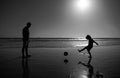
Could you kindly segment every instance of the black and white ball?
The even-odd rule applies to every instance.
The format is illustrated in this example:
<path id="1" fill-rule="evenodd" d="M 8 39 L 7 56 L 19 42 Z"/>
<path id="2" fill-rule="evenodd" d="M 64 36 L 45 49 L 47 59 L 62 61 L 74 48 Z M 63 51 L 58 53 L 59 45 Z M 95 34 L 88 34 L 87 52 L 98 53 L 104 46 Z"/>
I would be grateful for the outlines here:
<path id="1" fill-rule="evenodd" d="M 68 56 L 68 52 L 64 52 L 64 56 Z"/>

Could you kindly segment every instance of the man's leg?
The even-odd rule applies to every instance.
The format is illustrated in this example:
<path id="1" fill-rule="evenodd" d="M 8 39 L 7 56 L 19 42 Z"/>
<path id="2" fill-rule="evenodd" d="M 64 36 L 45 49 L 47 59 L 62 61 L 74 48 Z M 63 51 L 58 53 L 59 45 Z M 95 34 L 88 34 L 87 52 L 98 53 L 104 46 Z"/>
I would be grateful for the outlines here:
<path id="1" fill-rule="evenodd" d="M 28 54 L 28 48 L 29 42 L 27 40 L 26 45 L 26 56 L 29 57 L 31 56 Z"/>
<path id="2" fill-rule="evenodd" d="M 26 41 L 26 49 L 25 47 L 26 52 L 26 56 L 28 56 L 28 41 Z"/>
<path id="3" fill-rule="evenodd" d="M 25 42 L 24 40 L 23 42 L 22 53 L 22 57 L 24 57 L 24 52 L 26 43 Z"/>

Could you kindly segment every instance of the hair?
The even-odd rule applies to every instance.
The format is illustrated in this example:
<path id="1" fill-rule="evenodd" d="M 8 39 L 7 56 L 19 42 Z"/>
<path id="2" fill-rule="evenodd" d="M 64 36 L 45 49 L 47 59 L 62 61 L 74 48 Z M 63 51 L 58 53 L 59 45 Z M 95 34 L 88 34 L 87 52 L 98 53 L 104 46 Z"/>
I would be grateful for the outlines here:
<path id="1" fill-rule="evenodd" d="M 87 34 L 86 39 L 91 39 L 91 37 L 92 36 L 88 35 Z"/>

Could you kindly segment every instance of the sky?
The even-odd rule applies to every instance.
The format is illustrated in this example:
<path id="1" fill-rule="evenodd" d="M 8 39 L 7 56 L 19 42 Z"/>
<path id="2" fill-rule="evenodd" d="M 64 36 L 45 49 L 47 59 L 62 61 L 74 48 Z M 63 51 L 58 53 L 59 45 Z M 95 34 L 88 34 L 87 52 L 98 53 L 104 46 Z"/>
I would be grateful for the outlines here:
<path id="1" fill-rule="evenodd" d="M 120 0 L 0 0 L 0 37 L 22 37 L 22 31 L 23 27 L 25 27 L 27 22 L 31 22 L 32 24 L 31 28 L 30 29 L 30 37 L 36 38 L 47 37 L 75 37 L 73 38 L 80 37 L 84 37 L 88 34 L 92 36 L 93 37 L 99 37 L 97 38 L 106 37 L 104 38 L 113 37 L 119 37 L 120 39 Z"/>

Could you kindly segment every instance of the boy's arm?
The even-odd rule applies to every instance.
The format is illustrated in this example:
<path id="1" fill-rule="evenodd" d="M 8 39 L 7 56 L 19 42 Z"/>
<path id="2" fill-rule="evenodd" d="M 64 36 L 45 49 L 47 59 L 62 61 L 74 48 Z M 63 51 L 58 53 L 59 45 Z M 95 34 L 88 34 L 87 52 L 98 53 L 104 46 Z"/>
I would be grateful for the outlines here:
<path id="1" fill-rule="evenodd" d="M 96 45 L 100 45 L 98 43 L 93 40 Z"/>

